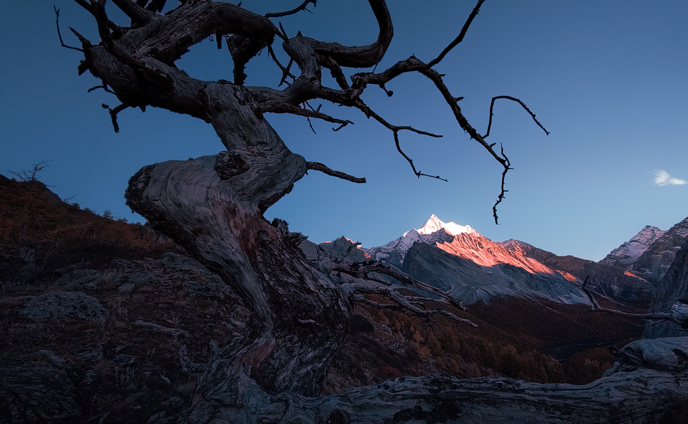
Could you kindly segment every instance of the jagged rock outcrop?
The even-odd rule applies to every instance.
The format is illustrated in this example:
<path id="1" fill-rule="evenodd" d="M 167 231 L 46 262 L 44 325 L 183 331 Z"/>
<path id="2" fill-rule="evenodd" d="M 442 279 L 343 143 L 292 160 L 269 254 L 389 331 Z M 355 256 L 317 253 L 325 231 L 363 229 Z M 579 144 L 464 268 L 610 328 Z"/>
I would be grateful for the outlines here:
<path id="1" fill-rule="evenodd" d="M 347 238 L 342 236 L 331 242 L 325 242 L 317 245 L 317 257 L 329 257 L 336 258 L 340 260 L 346 260 L 354 262 L 360 262 L 369 260 L 371 256 L 366 252 L 360 249 L 358 244 Z"/>
<path id="2" fill-rule="evenodd" d="M 656 295 L 651 305 L 650 312 L 668 312 L 677 299 L 688 299 L 688 240 L 681 247 L 681 248 L 676 254 L 673 262 L 661 281 L 657 284 Z M 651 323 L 647 324 L 645 328 L 644 337 L 651 338 L 678 336 L 687 335 L 686 330 L 681 328 L 676 324 L 669 322 Z"/>

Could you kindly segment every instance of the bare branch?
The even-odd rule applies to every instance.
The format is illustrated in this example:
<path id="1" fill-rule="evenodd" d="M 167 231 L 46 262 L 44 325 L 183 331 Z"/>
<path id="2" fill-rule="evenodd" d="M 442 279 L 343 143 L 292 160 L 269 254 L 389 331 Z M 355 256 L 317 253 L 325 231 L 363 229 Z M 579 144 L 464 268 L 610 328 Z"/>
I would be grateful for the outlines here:
<path id="1" fill-rule="evenodd" d="M 492 98 L 490 108 L 489 121 L 486 134 L 482 136 L 486 139 L 489 135 L 492 123 L 493 113 L 493 109 L 496 99 L 506 99 L 511 100 L 518 103 L 530 114 L 532 118 L 539 127 L 548 135 L 550 134 L 544 127 L 536 118 L 536 116 L 520 99 L 509 96 L 501 95 L 503 96 L 497 96 Z"/>
<path id="2" fill-rule="evenodd" d="M 346 180 L 356 183 L 367 183 L 365 178 L 354 177 L 348 174 L 338 171 L 333 170 L 321 163 L 317 162 L 307 162 L 307 169 L 317 170 L 326 174 L 332 176 Z"/>
<path id="3" fill-rule="evenodd" d="M 294 63 L 293 58 L 291 58 L 288 64 L 285 68 L 277 58 L 273 49 L 271 45 L 268 45 L 268 55 L 272 57 L 274 61 L 277 65 L 282 71 L 283 75 L 278 86 L 280 86 L 285 82 L 287 77 L 291 77 L 294 81 L 296 78 L 290 71 L 291 65 Z"/>
<path id="4" fill-rule="evenodd" d="M 412 160 L 401 148 L 398 134 L 400 130 L 405 130 L 436 138 L 440 138 L 443 136 L 420 130 L 410 126 L 395 126 L 386 121 L 366 105 L 362 100 L 358 99 L 356 107 L 363 111 L 368 117 L 372 117 L 384 126 L 392 131 L 394 138 L 396 147 L 398 151 L 409 163 L 415 175 L 419 178 L 422 176 L 438 179 L 446 182 L 447 180 L 439 176 L 435 176 L 423 173 L 417 170 Z"/>
<path id="5" fill-rule="evenodd" d="M 316 59 L 318 63 L 328 69 L 333 77 L 340 87 L 341 89 L 345 90 L 350 88 L 350 87 L 342 70 L 335 60 L 330 57 L 326 56 L 318 55 Z"/>
<path id="6" fill-rule="evenodd" d="M 104 104 L 102 104 L 103 109 L 108 109 L 108 110 L 110 114 L 113 126 L 115 133 L 119 133 L 119 127 L 117 121 L 117 114 L 128 107 L 130 106 L 128 105 L 122 104 L 113 109 L 111 109 L 108 105 Z"/>
<path id="7" fill-rule="evenodd" d="M 419 315 L 429 317 L 436 314 L 444 315 L 454 320 L 471 326 L 477 328 L 478 325 L 467 319 L 461 318 L 450 312 L 442 309 L 422 309 L 409 302 L 407 298 L 394 289 L 379 287 L 379 291 L 374 288 L 357 290 L 357 291 L 384 295 L 399 303 L 397 304 L 384 304 L 373 301 L 367 298 L 362 294 L 354 294 L 353 299 L 360 302 L 369 304 L 379 308 L 384 308 L 405 309 Z"/>
<path id="8" fill-rule="evenodd" d="M 392 266 L 382 262 L 371 261 L 356 263 L 333 263 L 328 265 L 329 271 L 339 271 L 359 278 L 370 279 L 370 273 L 375 273 L 387 275 L 397 280 L 402 283 L 422 290 L 438 296 L 443 300 L 436 301 L 447 303 L 466 311 L 466 307 L 459 301 L 450 296 L 449 293 L 441 291 L 440 289 L 417 280 L 407 274 Z"/>
<path id="9" fill-rule="evenodd" d="M 56 16 L 56 24 L 58 36 L 62 47 L 82 52 L 83 54 L 84 50 L 83 49 L 70 46 L 66 45 L 63 41 L 61 34 L 59 23 L 59 8 L 58 10 L 54 4 L 54 9 Z"/>
<path id="10" fill-rule="evenodd" d="M 156 13 L 160 13 L 164 7 L 166 0 L 150 0 L 150 1 L 146 7 L 146 9 L 152 12 Z"/>
<path id="11" fill-rule="evenodd" d="M 34 181 L 40 181 L 38 175 L 41 171 L 50 166 L 45 159 L 40 162 L 32 165 L 32 169 L 30 171 L 22 170 L 21 172 L 11 171 L 7 171 L 12 174 L 19 179 L 19 181 L 25 182 Z"/>
<path id="12" fill-rule="evenodd" d="M 87 92 L 89 93 L 95 90 L 100 88 L 109 93 L 114 94 L 114 92 L 108 87 L 106 83 L 101 84 L 103 85 L 95 86 L 93 87 L 88 89 Z"/>
<path id="13" fill-rule="evenodd" d="M 349 124 L 353 124 L 353 122 L 336 118 L 315 110 L 310 110 L 302 108 L 286 103 L 273 100 L 262 103 L 256 110 L 256 113 L 260 114 L 267 113 L 287 113 L 312 118 L 317 118 L 329 122 L 341 124 L 340 128 Z"/>
<path id="14" fill-rule="evenodd" d="M 509 191 L 505 189 L 505 181 L 506 175 L 509 170 L 514 168 L 510 168 L 510 162 L 508 158 L 504 153 L 503 146 L 501 146 L 501 154 L 505 161 L 505 165 L 502 173 L 501 180 L 501 190 L 499 194 L 496 202 L 493 206 L 493 216 L 495 220 L 495 224 L 498 225 L 497 206 L 502 202 L 505 197 L 505 193 Z"/>
<path id="15" fill-rule="evenodd" d="M 333 58 L 340 66 L 349 67 L 364 68 L 376 65 L 383 57 L 393 37 L 393 27 L 391 17 L 384 0 L 368 0 L 373 11 L 379 26 L 379 32 L 378 39 L 372 44 L 366 46 L 352 47 L 344 46 L 340 44 L 323 42 L 305 37 L 299 37 L 305 42 L 311 46 L 315 53 Z"/>
<path id="16" fill-rule="evenodd" d="M 480 7 L 481 7 L 485 0 L 479 0 L 462 28 L 462 29 L 458 37 L 448 45 L 437 58 L 429 62 L 426 66 L 429 68 L 435 65 L 441 61 L 455 46 L 462 42 L 470 25 L 479 12 Z"/>
<path id="17" fill-rule="evenodd" d="M 299 6 L 289 11 L 272 13 L 268 13 L 264 15 L 266 18 L 281 17 L 290 15 L 295 14 L 302 10 L 310 12 L 307 8 L 308 4 L 312 3 L 315 8 L 316 6 L 317 0 L 306 0 Z"/>
<path id="18" fill-rule="evenodd" d="M 424 176 L 441 180 L 446 182 L 449 181 L 439 176 L 432 176 L 421 172 L 416 169 L 412 159 L 401 149 L 398 134 L 398 129 L 393 131 L 395 142 L 395 144 L 398 151 L 409 163 L 414 173 L 419 178 L 422 176 Z"/>

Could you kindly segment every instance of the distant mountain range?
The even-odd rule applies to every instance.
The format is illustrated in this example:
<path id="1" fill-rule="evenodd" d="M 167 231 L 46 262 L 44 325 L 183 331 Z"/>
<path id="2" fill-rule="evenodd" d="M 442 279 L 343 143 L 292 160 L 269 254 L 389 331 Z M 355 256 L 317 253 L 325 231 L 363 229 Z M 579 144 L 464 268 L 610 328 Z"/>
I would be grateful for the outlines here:
<path id="1" fill-rule="evenodd" d="M 450 292 L 452 296 L 467 304 L 479 302 L 490 303 L 490 299 L 497 297 L 512 297 L 536 300 L 545 299 L 564 304 L 590 303 L 580 287 L 586 276 L 590 276 L 592 288 L 602 296 L 616 302 L 645 307 L 649 305 L 653 287 L 649 282 L 620 267 L 590 261 L 570 256 L 561 257 L 516 240 L 497 242 L 488 239 L 469 226 L 462 226 L 451 222 L 445 223 L 433 214 L 428 221 L 418 229 L 411 229 L 397 239 L 378 247 L 362 248 L 344 237 L 318 246 L 313 245 L 306 248 L 315 259 L 318 255 L 335 256 L 354 261 L 375 260 L 382 261 L 397 267 L 417 279 Z"/>

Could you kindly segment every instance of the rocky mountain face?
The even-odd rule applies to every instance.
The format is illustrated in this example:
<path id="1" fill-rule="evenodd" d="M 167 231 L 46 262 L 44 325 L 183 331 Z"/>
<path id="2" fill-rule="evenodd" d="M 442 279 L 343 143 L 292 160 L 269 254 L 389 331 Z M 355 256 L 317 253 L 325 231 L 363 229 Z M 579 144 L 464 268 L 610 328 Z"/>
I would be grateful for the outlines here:
<path id="1" fill-rule="evenodd" d="M 401 269 L 415 278 L 444 290 L 467 305 L 471 305 L 477 302 L 490 303 L 490 299 L 497 297 L 542 298 L 565 304 L 588 303 L 587 297 L 575 285 L 558 273 L 550 269 L 532 272 L 526 268 L 513 265 L 509 263 L 495 263 L 491 265 L 482 265 L 462 256 L 450 253 L 444 249 L 456 246 L 435 246 L 423 243 L 415 243 L 408 252 Z"/>
<path id="2" fill-rule="evenodd" d="M 665 232 L 654 227 L 647 226 L 629 241 L 613 251 L 600 262 L 617 266 L 624 268 L 656 285 L 660 282 L 668 270 L 682 244 L 688 240 L 688 217 Z"/>
<path id="3" fill-rule="evenodd" d="M 359 262 L 379 259 L 395 265 L 415 278 L 449 292 L 469 306 L 469 312 L 480 320 L 529 340 L 537 340 L 538 349 L 565 360 L 577 352 L 639 337 L 642 330 L 634 320 L 614 315 L 591 314 L 587 298 L 578 287 L 587 274 L 576 277 L 585 271 L 602 275 L 599 269 L 605 269 L 617 278 L 615 288 L 595 289 L 596 291 L 613 294 L 599 296 L 599 300 L 608 307 L 623 308 L 629 312 L 644 313 L 649 301 L 632 290 L 622 291 L 618 287 L 640 285 L 642 294 L 650 284 L 637 277 L 625 275 L 628 271 L 602 264 L 596 270 L 593 262 L 570 257 L 589 266 L 565 267 L 566 263 L 545 265 L 534 252 L 542 252 L 556 256 L 514 240 L 503 243 L 494 243 L 474 230 L 449 232 L 446 228 L 469 228 L 444 223 L 434 216 L 419 229 L 406 232 L 402 237 L 381 247 L 363 248 L 343 236 L 332 242 L 316 245 L 306 240 L 300 245 L 305 254 L 314 261 L 327 260 Z M 607 299 L 622 296 L 626 306 L 615 305 Z M 558 264 L 576 274 L 556 268 Z M 382 280 L 397 283 L 379 275 Z"/>
<path id="4" fill-rule="evenodd" d="M 572 257 L 560 257 L 515 240 L 500 243 L 489 240 L 469 226 L 461 226 L 454 223 L 444 223 L 433 215 L 420 229 L 408 231 L 398 239 L 379 247 L 364 249 L 372 258 L 386 262 L 399 268 L 419 280 L 452 292 L 452 295 L 466 304 L 472 304 L 480 301 L 489 303 L 491 298 L 505 296 L 546 299 L 565 304 L 588 303 L 587 296 L 578 288 L 587 275 L 592 275 L 591 286 L 602 295 L 614 300 L 639 306 L 648 306 L 652 288 L 650 284 L 622 269 Z"/>
<path id="5" fill-rule="evenodd" d="M 646 249 L 631 266 L 630 271 L 637 275 L 646 279 L 651 282 L 656 283 L 662 279 L 671 265 L 682 244 L 688 240 L 688 217 L 668 230 Z"/>
<path id="6" fill-rule="evenodd" d="M 651 306 L 650 312 L 668 312 L 674 303 L 680 299 L 688 299 L 688 242 L 687 240 L 676 254 L 674 260 L 669 268 L 657 285 L 656 294 Z M 686 330 L 671 322 L 661 322 L 657 323 L 649 323 L 645 328 L 644 337 L 651 338 L 687 336 Z"/>
<path id="7" fill-rule="evenodd" d="M 469 234 L 480 235 L 469 226 L 461 226 L 454 223 L 445 223 L 440 220 L 433 214 L 427 222 L 419 229 L 412 229 L 406 232 L 399 238 L 384 245 L 363 250 L 367 253 L 374 259 L 378 261 L 382 261 L 401 269 L 406 254 L 415 242 L 434 245 L 439 243 L 450 242 L 459 234 Z"/>
<path id="8" fill-rule="evenodd" d="M 634 263 L 650 246 L 650 245 L 667 232 L 655 227 L 649 225 L 644 228 L 630 240 L 626 242 L 608 254 L 600 263 L 625 268 Z"/>
<path id="9" fill-rule="evenodd" d="M 535 247 L 527 243 L 516 240 L 508 240 L 501 243 L 507 250 L 530 258 L 551 268 L 575 277 L 578 281 L 582 281 L 589 276 L 591 285 L 599 295 L 641 307 L 647 307 L 653 295 L 654 287 L 647 281 L 620 267 L 595 262 L 571 256 L 559 256 L 552 253 Z"/>

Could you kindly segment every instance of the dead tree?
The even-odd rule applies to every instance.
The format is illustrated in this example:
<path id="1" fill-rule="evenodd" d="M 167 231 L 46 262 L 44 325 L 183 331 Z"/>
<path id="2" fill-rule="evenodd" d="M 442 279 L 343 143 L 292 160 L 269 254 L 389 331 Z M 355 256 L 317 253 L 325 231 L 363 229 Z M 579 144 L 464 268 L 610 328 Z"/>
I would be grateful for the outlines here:
<path id="1" fill-rule="evenodd" d="M 400 147 L 399 134 L 405 130 L 434 137 L 438 135 L 408 126 L 391 124 L 362 101 L 361 94 L 371 85 L 386 90 L 385 84 L 402 74 L 415 73 L 429 79 L 440 92 L 460 126 L 503 166 L 503 177 L 510 168 L 509 158 L 486 141 L 490 127 L 483 136 L 465 119 L 458 102 L 434 67 L 462 41 L 484 0 L 479 0 L 457 36 L 437 57 L 427 62 L 412 56 L 380 72 L 362 72 L 347 79 L 342 68 L 367 68 L 376 65 L 386 52 L 393 35 L 392 21 L 384 0 L 368 0 L 379 25 L 379 36 L 370 46 L 354 47 L 316 40 L 300 34 L 290 38 L 269 19 L 299 12 L 317 1 L 307 0 L 293 10 L 260 16 L 234 4 L 204 0 L 182 0 L 177 7 L 161 15 L 166 0 L 111 0 L 130 20 L 129 26 L 120 26 L 107 17 L 104 0 L 74 0 L 92 15 L 98 26 L 100 42 L 94 43 L 72 30 L 80 40 L 84 57 L 78 72 L 91 72 L 122 104 L 109 110 L 117 132 L 117 114 L 127 108 L 157 107 L 199 118 L 211 124 L 227 150 L 215 156 L 146 166 L 130 179 L 126 202 L 230 285 L 255 314 L 246 334 L 216 351 L 199 382 L 193 405 L 185 418 L 188 422 L 387 422 L 403 422 L 431 410 L 453 420 L 462 409 L 463 390 L 443 400 L 435 399 L 437 392 L 457 386 L 456 380 L 435 378 L 401 380 L 353 392 L 350 397 L 318 398 L 330 363 L 348 335 L 351 302 L 366 301 L 365 293 L 386 293 L 391 300 L 416 313 L 431 314 L 417 306 L 417 296 L 411 302 L 370 273 L 387 273 L 409 285 L 423 286 L 393 269 L 370 264 L 338 263 L 319 268 L 305 258 L 297 246 L 303 237 L 289 232 L 284 221 L 266 222 L 262 213 L 286 194 L 310 169 L 358 183 L 366 181 L 293 154 L 264 117 L 269 113 L 287 113 L 330 122 L 340 128 L 350 123 L 306 106 L 316 99 L 358 109 L 390 130 L 398 150 L 418 177 L 424 176 Z M 211 36 L 228 48 L 234 62 L 233 81 L 200 81 L 177 68 L 174 63 L 192 46 Z M 282 71 L 286 88 L 253 87 L 245 85 L 245 64 L 261 51 L 267 51 Z M 273 49 L 278 38 L 291 61 L 285 65 L 278 61 Z M 330 71 L 338 87 L 328 87 L 322 83 L 322 70 Z M 460 307 L 456 301 L 436 289 L 433 293 Z M 540 126 L 533 113 L 517 98 L 497 96 L 519 102 Z M 497 205 L 505 193 L 503 180 Z"/>

